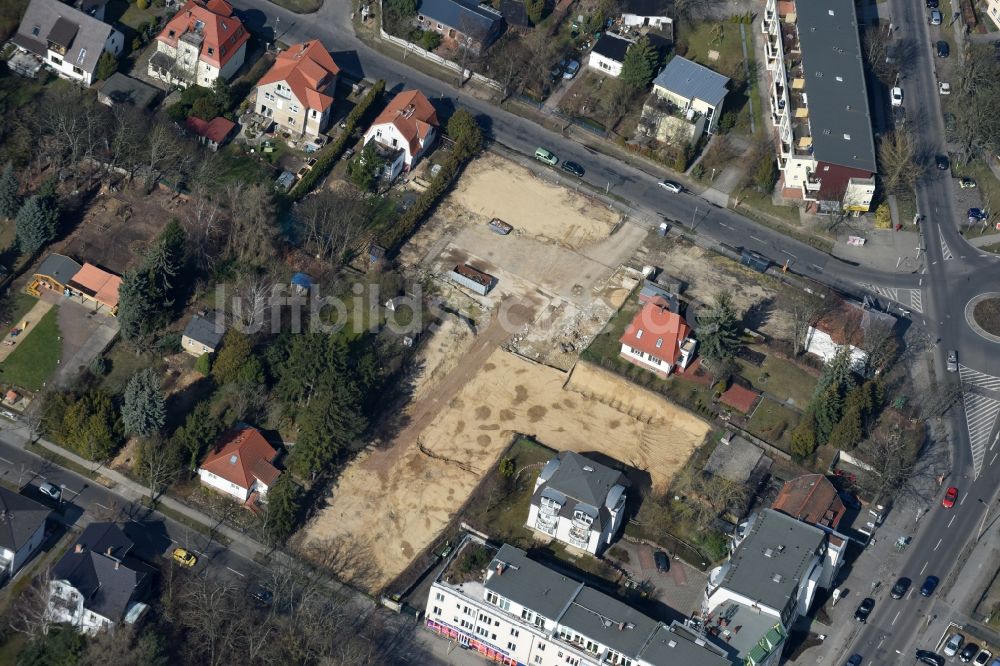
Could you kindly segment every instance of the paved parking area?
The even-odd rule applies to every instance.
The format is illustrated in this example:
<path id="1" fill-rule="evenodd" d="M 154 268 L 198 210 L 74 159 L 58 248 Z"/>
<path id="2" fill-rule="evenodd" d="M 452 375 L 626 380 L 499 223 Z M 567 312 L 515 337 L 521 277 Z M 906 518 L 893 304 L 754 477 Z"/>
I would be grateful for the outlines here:
<path id="1" fill-rule="evenodd" d="M 62 351 L 59 366 L 52 380 L 56 387 L 63 388 L 69 387 L 81 371 L 108 346 L 119 330 L 117 319 L 102 312 L 94 312 L 93 306 L 85 305 L 64 297 L 60 294 L 44 291 L 42 299 L 59 303 L 58 320 L 62 346 Z"/>
<path id="2" fill-rule="evenodd" d="M 648 581 L 654 586 L 653 597 L 687 617 L 701 607 L 707 578 L 705 574 L 676 558 L 670 558 L 670 571 L 663 573 L 657 571 L 653 557 L 654 548 L 649 545 L 631 543 L 621 539 L 614 547 L 627 551 L 629 561 L 620 565 L 634 578 L 641 581 Z"/>

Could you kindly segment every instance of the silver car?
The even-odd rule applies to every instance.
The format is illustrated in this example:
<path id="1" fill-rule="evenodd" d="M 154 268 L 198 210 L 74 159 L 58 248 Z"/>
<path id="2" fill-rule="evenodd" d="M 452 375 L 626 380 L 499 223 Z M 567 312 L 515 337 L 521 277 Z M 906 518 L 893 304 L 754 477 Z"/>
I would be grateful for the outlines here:
<path id="1" fill-rule="evenodd" d="M 59 487 L 49 482 L 42 482 L 38 488 L 41 493 L 55 500 L 59 500 L 61 496 L 61 491 Z"/>
<path id="2" fill-rule="evenodd" d="M 940 11 L 936 9 L 932 9 L 930 13 L 930 25 L 942 25 L 942 15 Z"/>
<path id="3" fill-rule="evenodd" d="M 672 181 L 664 180 L 659 183 L 660 187 L 670 192 L 675 193 L 680 193 L 683 189 L 681 185 L 677 183 Z"/>
<path id="4" fill-rule="evenodd" d="M 958 372 L 957 352 L 954 350 L 949 350 L 947 358 L 946 368 L 948 372 Z"/>
<path id="5" fill-rule="evenodd" d="M 956 655 L 964 642 L 964 636 L 958 633 L 956 633 L 950 636 L 944 647 L 943 652 L 946 657 L 952 657 Z"/>

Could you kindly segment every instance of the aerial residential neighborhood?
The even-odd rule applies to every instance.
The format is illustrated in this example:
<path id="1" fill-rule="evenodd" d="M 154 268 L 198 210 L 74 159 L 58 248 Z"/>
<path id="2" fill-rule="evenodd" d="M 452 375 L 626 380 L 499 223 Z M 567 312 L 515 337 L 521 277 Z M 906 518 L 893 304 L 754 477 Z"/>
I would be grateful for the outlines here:
<path id="1" fill-rule="evenodd" d="M 994 0 L 697 2 L 671 0 L 9 0 L 0 4 L 0 572 L 0 665 L 62 664 L 655 666 L 1000 665 L 1000 59 L 1000 10 Z"/>

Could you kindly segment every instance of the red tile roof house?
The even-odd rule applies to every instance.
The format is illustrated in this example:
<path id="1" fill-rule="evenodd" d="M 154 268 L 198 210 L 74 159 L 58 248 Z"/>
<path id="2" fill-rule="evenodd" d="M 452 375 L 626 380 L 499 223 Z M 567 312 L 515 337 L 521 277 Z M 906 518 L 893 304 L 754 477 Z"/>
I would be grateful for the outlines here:
<path id="1" fill-rule="evenodd" d="M 375 120 L 365 134 L 364 145 L 373 140 L 391 149 L 401 148 L 402 152 L 394 162 L 386 165 L 385 175 L 391 181 L 404 171 L 409 171 L 418 160 L 430 149 L 437 137 L 439 122 L 434 108 L 429 101 L 420 91 L 411 90 L 399 93 Z"/>
<path id="2" fill-rule="evenodd" d="M 148 69 L 149 76 L 169 84 L 184 87 L 191 85 L 211 87 L 218 78 L 230 80 L 244 63 L 249 34 L 239 19 L 234 15 L 232 6 L 225 0 L 190 0 L 176 13 L 156 39 L 156 51 L 150 59 Z"/>
<path id="3" fill-rule="evenodd" d="M 330 122 L 335 90 L 340 69 L 319 40 L 313 40 L 305 43 L 293 45 L 278 55 L 274 64 L 256 85 L 255 112 L 275 121 L 281 128 L 295 135 L 317 136 L 326 130 Z"/>
<path id="4" fill-rule="evenodd" d="M 224 117 L 217 117 L 209 121 L 193 116 L 189 116 L 185 123 L 187 130 L 196 136 L 199 142 L 215 151 L 229 139 L 235 132 L 237 125 Z"/>
<path id="5" fill-rule="evenodd" d="M 674 370 L 687 368 L 693 359 L 697 342 L 691 335 L 691 329 L 682 316 L 670 311 L 669 306 L 663 299 L 655 298 L 646 302 L 628 326 L 620 339 L 622 345 L 620 354 L 621 358 L 665 378 Z"/>
<path id="6" fill-rule="evenodd" d="M 243 503 L 247 503 L 258 497 L 263 498 L 280 475 L 280 471 L 274 467 L 273 463 L 277 456 L 277 452 L 266 440 L 258 429 L 248 426 L 242 426 L 227 432 L 216 444 L 214 448 L 205 458 L 198 470 L 199 476 L 203 484 L 227 494 Z"/>

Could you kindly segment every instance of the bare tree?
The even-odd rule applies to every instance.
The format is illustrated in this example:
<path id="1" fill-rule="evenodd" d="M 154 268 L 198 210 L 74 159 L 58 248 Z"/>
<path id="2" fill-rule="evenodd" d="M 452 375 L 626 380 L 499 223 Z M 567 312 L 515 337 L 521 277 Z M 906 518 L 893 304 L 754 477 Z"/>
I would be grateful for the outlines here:
<path id="1" fill-rule="evenodd" d="M 33 638 L 48 632 L 49 627 L 56 623 L 48 609 L 51 583 L 51 570 L 47 568 L 38 574 L 26 590 L 17 595 L 9 615 L 10 626 L 13 630 Z"/>
<path id="2" fill-rule="evenodd" d="M 888 425 L 875 430 L 871 437 L 859 446 L 858 451 L 870 469 L 862 473 L 858 480 L 858 485 L 874 497 L 890 495 L 899 489 L 914 472 L 916 455 L 914 448 L 907 440 L 904 432 L 898 425 Z"/>
<path id="3" fill-rule="evenodd" d="M 144 440 L 140 442 L 135 463 L 137 471 L 146 484 L 150 491 L 150 499 L 155 502 L 159 496 L 176 477 L 180 470 L 179 461 L 174 453 L 162 439 L 157 438 Z"/>
<path id="4" fill-rule="evenodd" d="M 915 148 L 911 137 L 908 132 L 900 130 L 883 135 L 879 145 L 878 155 L 884 185 L 887 191 L 894 193 L 912 190 L 918 175 L 915 159 Z"/>
<path id="5" fill-rule="evenodd" d="M 373 200 L 366 197 L 355 188 L 345 185 L 334 190 L 326 189 L 308 197 L 295 208 L 296 218 L 302 227 L 303 243 L 316 257 L 338 265 L 345 259 L 349 251 L 361 241 L 363 232 L 371 224 L 373 211 Z"/>
<path id="6" fill-rule="evenodd" d="M 889 85 L 893 80 L 896 70 L 890 58 L 889 53 L 887 29 L 879 25 L 867 26 L 862 32 L 861 38 L 864 56 L 876 77 L 885 85 Z"/>
<path id="7" fill-rule="evenodd" d="M 207 271 L 213 267 L 219 252 L 223 229 L 223 210 L 217 202 L 205 196 L 199 196 L 194 198 L 186 208 L 186 214 L 182 222 L 188 240 L 186 247 L 195 266 L 203 271 Z"/>
<path id="8" fill-rule="evenodd" d="M 778 298 L 778 307 L 787 312 L 791 318 L 791 330 L 793 353 L 798 356 L 804 349 L 805 340 L 809 327 L 816 323 L 831 308 L 830 297 L 824 298 L 822 294 L 808 292 L 795 288 L 790 287 L 781 291 Z"/>
<path id="9" fill-rule="evenodd" d="M 228 225 L 225 252 L 231 258 L 248 265 L 263 265 L 276 254 L 276 239 L 277 231 L 274 224 L 274 211 L 273 190 L 264 184 L 247 185 L 243 183 L 231 183 L 226 187 L 224 198 L 228 211 Z"/>
<path id="10" fill-rule="evenodd" d="M 233 296 L 230 302 L 229 311 L 232 325 L 248 334 L 253 334 L 262 330 L 274 313 L 281 310 L 273 310 L 273 305 L 280 305 L 282 286 L 269 272 L 245 271 L 238 276 L 233 288 Z M 272 332 L 276 332 L 280 322 L 272 321 Z"/>

